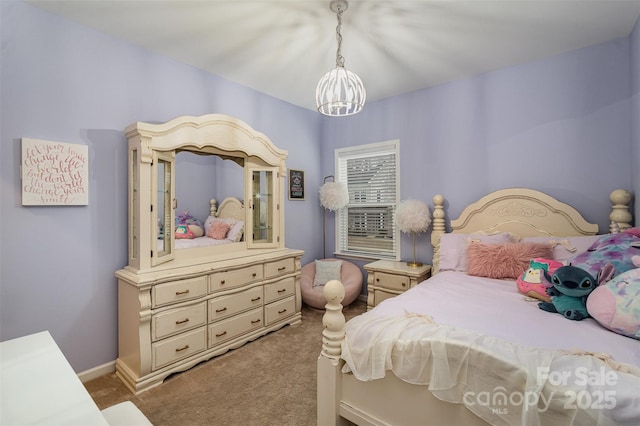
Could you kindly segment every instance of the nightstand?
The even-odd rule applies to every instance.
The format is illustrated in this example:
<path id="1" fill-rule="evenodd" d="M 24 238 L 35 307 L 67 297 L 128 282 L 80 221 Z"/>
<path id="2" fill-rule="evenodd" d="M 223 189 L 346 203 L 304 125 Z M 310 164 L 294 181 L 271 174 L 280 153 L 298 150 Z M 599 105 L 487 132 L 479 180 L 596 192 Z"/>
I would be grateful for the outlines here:
<path id="1" fill-rule="evenodd" d="M 418 267 L 414 267 L 408 266 L 406 262 L 384 260 L 380 260 L 364 265 L 364 269 L 368 271 L 367 288 L 368 293 L 367 304 L 367 310 L 371 309 L 387 298 L 393 297 L 405 291 L 430 277 L 431 273 L 431 265 L 425 265 Z"/>

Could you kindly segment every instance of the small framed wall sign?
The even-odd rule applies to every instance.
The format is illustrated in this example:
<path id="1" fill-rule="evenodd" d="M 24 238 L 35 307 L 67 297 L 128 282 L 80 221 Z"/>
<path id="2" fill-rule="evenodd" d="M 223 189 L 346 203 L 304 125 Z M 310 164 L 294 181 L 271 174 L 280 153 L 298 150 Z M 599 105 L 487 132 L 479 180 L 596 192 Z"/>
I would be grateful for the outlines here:
<path id="1" fill-rule="evenodd" d="M 304 171 L 300 170 L 289 169 L 289 200 L 305 200 Z"/>
<path id="2" fill-rule="evenodd" d="M 88 146 L 26 138 L 22 138 L 21 184 L 22 188 L 22 205 L 88 205 L 88 191 L 89 187 L 88 174 Z"/>

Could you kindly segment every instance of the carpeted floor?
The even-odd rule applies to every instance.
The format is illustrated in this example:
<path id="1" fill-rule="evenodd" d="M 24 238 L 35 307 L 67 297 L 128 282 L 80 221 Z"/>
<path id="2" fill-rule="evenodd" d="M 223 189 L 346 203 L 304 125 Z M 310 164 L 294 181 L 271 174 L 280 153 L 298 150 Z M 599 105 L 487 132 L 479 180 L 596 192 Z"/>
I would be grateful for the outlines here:
<path id="1" fill-rule="evenodd" d="M 229 425 L 291 425 L 300 426 L 316 424 L 316 364 L 322 341 L 322 312 L 303 305 L 301 324 L 286 327 L 262 337 L 239 348 L 197 365 L 189 370 L 169 377 L 163 384 L 135 396 L 122 383 L 113 373 L 84 383 L 100 410 L 129 399 L 143 412 L 154 425 Z M 357 301 L 344 309 L 346 319 L 366 311 L 366 303 Z"/>

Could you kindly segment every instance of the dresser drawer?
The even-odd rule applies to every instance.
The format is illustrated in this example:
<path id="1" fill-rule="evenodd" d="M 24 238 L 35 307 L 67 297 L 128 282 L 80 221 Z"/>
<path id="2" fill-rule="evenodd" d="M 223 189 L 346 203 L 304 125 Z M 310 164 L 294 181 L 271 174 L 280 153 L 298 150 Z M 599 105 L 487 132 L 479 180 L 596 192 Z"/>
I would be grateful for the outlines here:
<path id="1" fill-rule="evenodd" d="M 175 309 L 152 316 L 152 340 L 155 341 L 186 330 L 205 325 L 207 316 L 206 302 L 202 302 L 197 305 Z"/>
<path id="2" fill-rule="evenodd" d="M 208 304 L 209 322 L 217 321 L 229 317 L 233 315 L 253 308 L 260 307 L 263 305 L 263 292 L 262 285 L 251 289 L 234 294 L 214 298 L 210 300 Z"/>
<path id="3" fill-rule="evenodd" d="M 216 272 L 210 275 L 209 290 L 211 292 L 220 291 L 237 287 L 261 280 L 263 279 L 263 265 L 259 264 L 240 269 Z"/>
<path id="4" fill-rule="evenodd" d="M 156 307 L 191 299 L 197 298 L 207 294 L 207 276 L 202 276 L 161 284 L 155 285 L 152 290 L 153 307 Z"/>
<path id="5" fill-rule="evenodd" d="M 265 284 L 265 303 L 268 303 L 289 296 L 293 295 L 295 292 L 295 277 L 291 277 L 269 284 Z"/>
<path id="6" fill-rule="evenodd" d="M 384 287 L 388 289 L 402 291 L 410 289 L 410 278 L 407 276 L 390 274 L 381 272 L 375 272 L 374 279 L 374 285 Z"/>
<path id="7" fill-rule="evenodd" d="M 294 272 L 294 258 L 289 258 L 278 261 L 265 263 L 265 279 L 267 279 L 275 277 Z"/>
<path id="8" fill-rule="evenodd" d="M 295 298 L 292 296 L 288 298 L 277 302 L 275 302 L 265 306 L 265 325 L 269 325 L 274 323 L 282 319 L 289 317 L 295 313 Z"/>
<path id="9" fill-rule="evenodd" d="M 152 369 L 157 369 L 176 361 L 202 351 L 206 349 L 206 327 L 202 327 L 152 344 Z"/>
<path id="10" fill-rule="evenodd" d="M 261 328 L 263 325 L 263 310 L 261 306 L 260 308 L 244 313 L 235 316 L 215 323 L 208 326 L 209 347 L 213 347 L 223 342 L 234 338 L 255 329 Z"/>

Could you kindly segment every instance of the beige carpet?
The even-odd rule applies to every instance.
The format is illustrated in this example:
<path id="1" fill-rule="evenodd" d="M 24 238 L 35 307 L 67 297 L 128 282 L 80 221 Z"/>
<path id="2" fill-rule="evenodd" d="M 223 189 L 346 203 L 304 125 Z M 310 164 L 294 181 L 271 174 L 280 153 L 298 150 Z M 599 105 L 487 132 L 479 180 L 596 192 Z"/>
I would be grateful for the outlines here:
<path id="1" fill-rule="evenodd" d="M 316 363 L 321 348 L 322 318 L 323 312 L 309 308 L 305 305 L 302 310 L 302 323 L 294 326 L 288 326 L 264 336 L 237 349 L 197 365 L 189 370 L 169 377 L 164 383 L 137 396 L 133 395 L 113 373 L 84 383 L 100 410 L 123 401 L 130 400 L 143 412 L 154 425 L 244 425 L 293 425 L 300 426 L 316 424 Z M 366 303 L 358 301 L 343 309 L 347 319 L 366 311 Z"/>

